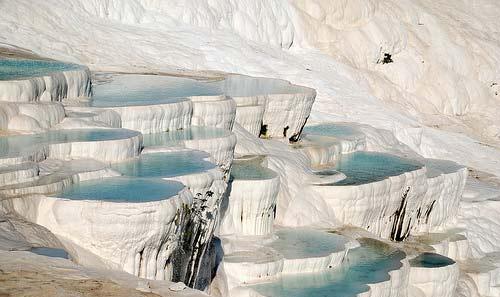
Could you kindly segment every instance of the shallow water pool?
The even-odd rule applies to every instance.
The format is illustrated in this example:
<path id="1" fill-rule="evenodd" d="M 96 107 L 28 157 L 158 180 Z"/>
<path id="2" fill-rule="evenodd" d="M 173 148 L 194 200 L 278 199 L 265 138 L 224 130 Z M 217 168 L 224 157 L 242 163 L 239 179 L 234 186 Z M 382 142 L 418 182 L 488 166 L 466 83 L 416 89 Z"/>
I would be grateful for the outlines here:
<path id="1" fill-rule="evenodd" d="M 69 259 L 69 255 L 68 254 L 65 250 L 57 248 L 37 247 L 33 247 L 30 251 L 36 254 L 51 257 L 58 258 Z"/>
<path id="2" fill-rule="evenodd" d="M 82 66 L 75 64 L 67 63 L 56 61 L 41 60 L 19 59 L 0 59 L 0 80 L 12 80 L 23 79 L 32 77 L 36 77 L 48 75 L 52 73 L 63 71 L 75 70 L 83 68 Z"/>
<path id="3" fill-rule="evenodd" d="M 326 185 L 330 186 L 359 185 L 379 181 L 391 176 L 395 176 L 400 175 L 406 172 L 413 171 L 423 167 L 423 165 L 416 161 L 382 153 L 368 152 L 355 152 L 350 154 L 344 154 L 337 162 L 335 169 L 345 174 L 347 178 L 335 183 Z"/>
<path id="4" fill-rule="evenodd" d="M 124 139 L 133 137 L 138 135 L 141 133 L 135 131 L 124 129 L 70 129 L 66 130 L 54 130 L 43 133 L 27 135 L 0 136 L 0 157 L 12 157 L 21 155 L 24 153 L 32 151 L 40 148 L 40 146 L 59 143 L 80 142 L 89 142 L 111 140 Z"/>
<path id="5" fill-rule="evenodd" d="M 306 134 L 324 136 L 330 136 L 342 138 L 349 137 L 361 134 L 357 129 L 347 124 L 337 123 L 328 123 L 324 124 L 321 124 L 309 126 L 304 126 L 303 133 Z"/>
<path id="6" fill-rule="evenodd" d="M 296 259 L 318 257 L 322 257 L 327 256 L 334 252 L 344 250 L 347 239 L 340 235 L 329 233 L 324 231 L 302 228 L 296 228 L 292 229 L 282 229 L 275 232 L 278 237 L 279 238 L 268 245 L 283 255 L 287 259 Z"/>
<path id="7" fill-rule="evenodd" d="M 214 164 L 205 160 L 209 155 L 205 153 L 196 151 L 188 151 L 186 152 L 165 152 L 144 154 L 135 159 L 119 163 L 113 164 L 112 168 L 127 176 L 148 177 L 170 177 L 198 173 L 217 167 Z"/>
<path id="8" fill-rule="evenodd" d="M 256 156 L 243 160 L 234 160 L 231 169 L 230 175 L 232 179 L 241 180 L 261 180 L 270 179 L 276 177 L 276 173 L 273 171 L 262 165 L 263 159 L 264 157 L 260 156 Z"/>
<path id="9" fill-rule="evenodd" d="M 191 127 L 184 129 L 172 131 L 149 134 L 145 134 L 143 137 L 144 146 L 174 146 L 185 140 L 195 140 L 212 139 L 219 138 L 224 137 L 230 135 L 230 131 L 223 129 L 212 127 L 191 126 Z"/>
<path id="10" fill-rule="evenodd" d="M 283 276 L 275 281 L 249 286 L 264 296 L 275 297 L 352 297 L 358 294 L 369 290 L 368 284 L 376 283 L 389 280 L 389 272 L 398 269 L 403 266 L 400 261 L 406 256 L 403 252 L 393 250 L 372 240 L 361 241 L 362 246 L 349 251 L 348 256 L 340 268 L 326 272 L 310 274 L 292 274 Z"/>
<path id="11" fill-rule="evenodd" d="M 425 252 L 427 253 L 423 253 L 409 261 L 411 266 L 413 267 L 436 268 L 448 266 L 454 264 L 455 262 L 451 259 L 442 255 L 434 253 L 429 253 Z"/>
<path id="12" fill-rule="evenodd" d="M 198 96 L 202 95 L 207 96 L 218 95 L 222 93 L 222 81 L 200 81 L 182 77 L 155 75 L 121 74 L 113 74 L 106 79 L 96 83 L 93 87 L 93 93 L 91 105 L 97 107 L 116 107 L 173 103 L 183 101 L 189 96 Z"/>
<path id="13" fill-rule="evenodd" d="M 116 202 L 124 202 L 135 203 L 157 201 L 164 200 L 176 195 L 184 188 L 184 185 L 178 182 L 170 181 L 166 181 L 159 179 L 128 177 L 112 177 L 108 178 L 98 179 L 81 182 L 54 196 L 61 198 L 65 198 L 73 200 L 98 200 Z"/>

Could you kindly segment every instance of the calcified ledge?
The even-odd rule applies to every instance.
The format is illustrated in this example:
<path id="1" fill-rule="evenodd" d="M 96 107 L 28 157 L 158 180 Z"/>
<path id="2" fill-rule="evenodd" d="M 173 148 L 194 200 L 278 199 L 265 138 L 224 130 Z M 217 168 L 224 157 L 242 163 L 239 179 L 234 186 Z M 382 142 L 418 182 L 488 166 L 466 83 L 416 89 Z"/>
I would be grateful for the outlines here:
<path id="1" fill-rule="evenodd" d="M 68 70 L 51 71 L 41 76 L 25 77 L 15 78 L 11 80 L 0 80 L 0 101 L 23 102 L 46 101 L 61 101 L 64 99 L 74 99 L 91 97 L 91 75 L 88 67 L 79 65 L 74 65 Z"/>

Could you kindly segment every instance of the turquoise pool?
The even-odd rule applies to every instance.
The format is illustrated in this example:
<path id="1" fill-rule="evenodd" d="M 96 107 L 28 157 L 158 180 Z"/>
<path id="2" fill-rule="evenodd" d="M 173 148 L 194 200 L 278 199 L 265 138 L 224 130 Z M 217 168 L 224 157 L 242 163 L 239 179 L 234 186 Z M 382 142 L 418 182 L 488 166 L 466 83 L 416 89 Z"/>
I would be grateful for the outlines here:
<path id="1" fill-rule="evenodd" d="M 188 151 L 186 152 L 168 152 L 144 154 L 135 159 L 119 163 L 113 164 L 112 168 L 127 176 L 146 177 L 169 177 L 185 175 L 202 172 L 217 167 L 213 164 L 203 159 L 209 156 L 208 154 L 196 151 Z"/>
<path id="2" fill-rule="evenodd" d="M 325 124 L 321 124 L 309 126 L 305 126 L 303 130 L 303 134 L 309 135 L 330 136 L 342 138 L 350 137 L 356 135 L 362 134 L 355 128 L 347 124 L 339 123 L 327 123 Z"/>
<path id="3" fill-rule="evenodd" d="M 172 76 L 152 75 L 126 74 L 112 74 L 108 78 L 94 84 L 91 105 L 97 107 L 116 107 L 173 103 L 187 100 L 186 96 L 213 95 L 218 95 L 222 93 L 222 81 L 200 81 L 192 79 Z"/>
<path id="4" fill-rule="evenodd" d="M 296 259 L 328 256 L 334 252 L 343 251 L 348 240 L 343 236 L 322 231 L 303 228 L 296 228 L 292 229 L 284 229 L 276 231 L 275 233 L 279 238 L 268 245 L 268 246 L 274 249 L 284 256 L 287 259 Z"/>
<path id="5" fill-rule="evenodd" d="M 135 131 L 124 129 L 70 129 L 66 130 L 54 130 L 43 133 L 27 135 L 0 136 L 0 157 L 13 157 L 23 155 L 23 153 L 30 152 L 37 149 L 44 145 L 61 143 L 76 142 L 87 142 L 111 140 L 124 139 L 133 137 L 138 135 L 141 133 Z"/>
<path id="6" fill-rule="evenodd" d="M 31 252 L 36 254 L 51 257 L 58 258 L 69 259 L 69 255 L 68 254 L 65 250 L 57 248 L 37 247 L 31 248 Z"/>
<path id="7" fill-rule="evenodd" d="M 357 185 L 379 181 L 391 176 L 396 176 L 411 171 L 416 170 L 423 167 L 423 165 L 416 161 L 382 153 L 368 152 L 356 152 L 354 153 L 341 155 L 335 167 L 336 170 L 345 174 L 346 178 L 338 182 L 331 184 L 322 184 L 329 186 L 336 185 L 334 186 Z"/>
<path id="8" fill-rule="evenodd" d="M 243 180 L 260 180 L 269 179 L 273 178 L 277 176 L 275 172 L 261 165 L 263 161 L 263 157 L 258 156 L 252 157 L 245 160 L 234 160 L 231 169 L 230 175 L 232 179 Z"/>
<path id="9" fill-rule="evenodd" d="M 210 139 L 219 138 L 224 137 L 230 135 L 231 132 L 227 130 L 213 127 L 208 127 L 192 126 L 185 129 L 172 131 L 149 134 L 145 134 L 143 138 L 144 146 L 174 146 L 185 140 L 204 139 Z"/>
<path id="10" fill-rule="evenodd" d="M 184 188 L 184 185 L 178 182 L 170 181 L 166 181 L 159 179 L 128 177 L 112 177 L 108 178 L 98 179 L 81 182 L 54 196 L 61 198 L 65 198 L 73 200 L 95 200 L 117 202 L 125 202 L 134 203 L 158 201 L 167 199 L 175 195 Z"/>
<path id="11" fill-rule="evenodd" d="M 377 243 L 373 240 L 360 240 L 361 247 L 355 248 L 349 252 L 346 260 L 339 269 L 313 274 L 293 274 L 280 277 L 278 280 L 267 283 L 249 286 L 262 295 L 272 297 L 352 297 L 358 294 L 369 290 L 368 284 L 376 283 L 389 280 L 389 272 L 398 269 L 402 266 L 401 261 L 405 256 L 404 252 L 392 250 L 382 244 Z"/>
<path id="12" fill-rule="evenodd" d="M 451 259 L 447 257 L 435 253 L 431 253 L 425 252 L 427 253 L 423 253 L 409 261 L 411 266 L 413 267 L 436 268 L 448 266 L 454 264 L 455 262 Z"/>
<path id="13" fill-rule="evenodd" d="M 64 71 L 81 69 L 83 67 L 77 64 L 65 63 L 56 61 L 40 60 L 18 59 L 0 59 L 0 80 L 14 80 L 47 75 L 56 72 Z"/>

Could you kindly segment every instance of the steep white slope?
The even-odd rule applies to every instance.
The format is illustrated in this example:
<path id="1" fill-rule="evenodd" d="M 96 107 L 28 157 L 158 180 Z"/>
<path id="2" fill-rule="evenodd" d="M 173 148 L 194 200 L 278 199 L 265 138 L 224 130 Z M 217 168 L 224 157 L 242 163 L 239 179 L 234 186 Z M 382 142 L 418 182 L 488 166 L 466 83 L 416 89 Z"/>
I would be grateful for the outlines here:
<path id="1" fill-rule="evenodd" d="M 93 69 L 151 70 L 210 69 L 244 73 L 260 76 L 278 76 L 316 89 L 318 93 L 312 116 L 317 120 L 341 120 L 358 121 L 389 130 L 400 140 L 427 157 L 452 159 L 491 173 L 500 174 L 500 152 L 465 135 L 446 132 L 422 125 L 428 122 L 434 126 L 457 122 L 457 117 L 432 116 L 429 122 L 422 112 L 460 114 L 464 122 L 480 125 L 473 131 L 462 125 L 460 129 L 475 135 L 488 123 L 487 136 L 496 137 L 497 118 L 490 118 L 496 111 L 492 97 L 496 93 L 498 74 L 487 65 L 498 65 L 497 52 L 497 41 L 494 37 L 496 4 L 489 0 L 484 0 L 472 7 L 460 0 L 445 6 L 443 2 L 395 3 L 391 1 L 322 1 L 312 10 L 295 1 L 294 6 L 282 1 L 187 1 L 121 0 L 108 1 L 52 0 L 40 2 L 21 0 L 14 3 L 6 1 L 1 4 L 0 41 L 29 49 L 55 58 L 88 64 Z M 328 52 L 352 65 L 341 64 L 329 56 L 312 49 L 303 49 L 306 42 L 316 47 L 318 40 L 328 43 Z M 416 63 L 415 43 L 427 51 L 429 70 Z M 332 35 L 328 26 L 322 25 L 321 7 L 329 6 L 323 20 L 341 25 L 342 32 Z M 389 49 L 395 63 L 385 64 L 372 64 Z M 419 29 L 418 20 L 426 21 L 427 33 L 415 34 L 407 33 Z M 372 96 L 382 92 L 396 103 L 388 104 Z M 402 90 L 422 84 L 419 97 Z M 470 110 L 490 111 L 477 122 L 475 114 L 466 114 Z M 439 43 L 444 38 L 462 43 L 453 47 L 451 42 Z M 416 110 L 415 101 L 419 108 L 437 106 L 431 110 Z M 305 24 L 317 19 L 321 20 L 317 26 Z M 352 24 L 360 26 L 351 37 Z M 349 56 L 343 54 L 352 47 L 357 47 Z M 471 25 L 458 26 L 460 18 Z M 305 33 L 311 35 L 314 40 L 304 40 Z M 471 57 L 475 57 L 471 63 L 461 63 Z M 433 104 L 421 104 L 423 97 Z M 437 18 L 429 14 L 439 15 L 439 24 L 434 24 Z M 321 40 L 311 31 L 323 34 Z M 315 17 L 299 15 L 304 11 Z M 362 58 L 365 49 L 370 55 Z M 288 51 L 281 50 L 294 43 Z M 470 39 L 472 32 L 479 37 Z M 391 28 L 388 33 L 380 28 Z"/>

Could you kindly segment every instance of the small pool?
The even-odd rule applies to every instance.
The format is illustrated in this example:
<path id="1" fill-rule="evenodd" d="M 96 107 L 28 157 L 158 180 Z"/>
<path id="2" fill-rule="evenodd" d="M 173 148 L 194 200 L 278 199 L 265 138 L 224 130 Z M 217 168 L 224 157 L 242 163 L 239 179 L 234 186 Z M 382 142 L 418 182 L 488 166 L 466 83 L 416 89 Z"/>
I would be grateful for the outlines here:
<path id="1" fill-rule="evenodd" d="M 249 286 L 264 296 L 277 297 L 353 297 L 360 293 L 365 292 L 369 290 L 369 284 L 390 280 L 389 272 L 398 269 L 402 267 L 401 261 L 406 256 L 403 252 L 391 249 L 382 244 L 377 243 L 373 240 L 360 240 L 361 246 L 349 251 L 347 258 L 339 269 L 326 271 L 321 273 L 305 274 L 295 274 L 285 275 L 272 282 Z"/>
<path id="2" fill-rule="evenodd" d="M 149 134 L 145 134 L 143 137 L 143 142 L 144 146 L 173 146 L 177 145 L 181 142 L 187 140 L 193 140 L 197 139 L 201 140 L 206 139 L 212 139 L 219 138 L 228 136 L 231 132 L 227 130 L 219 128 L 211 127 L 191 126 L 191 127 L 184 129 L 172 131 Z"/>
<path id="3" fill-rule="evenodd" d="M 57 248 L 37 247 L 31 248 L 31 252 L 36 254 L 45 256 L 49 257 L 58 258 L 69 259 L 69 255 L 68 254 L 65 250 Z"/>
<path id="4" fill-rule="evenodd" d="M 241 180 L 258 180 L 271 179 L 277 176 L 275 172 L 261 165 L 264 159 L 264 156 L 256 156 L 243 160 L 234 160 L 232 164 L 230 175 L 232 179 Z"/>
<path id="5" fill-rule="evenodd" d="M 423 253 L 409 261 L 411 266 L 414 267 L 432 268 L 436 268 L 448 266 L 454 264 L 455 262 L 451 259 L 442 255 L 434 253 L 430 253 L 426 252 L 427 253 Z"/>
<path id="6" fill-rule="evenodd" d="M 330 233 L 324 231 L 302 228 L 296 228 L 292 229 L 284 229 L 276 231 L 275 233 L 279 238 L 268 245 L 268 246 L 274 249 L 284 256 L 287 259 L 297 259 L 319 257 L 324 257 L 336 252 L 344 250 L 345 246 L 348 241 L 344 236 Z"/>
<path id="7" fill-rule="evenodd" d="M 347 124 L 339 123 L 328 123 L 324 124 L 320 124 L 311 126 L 304 126 L 303 133 L 307 135 L 331 136 L 341 138 L 351 137 L 357 135 L 362 134 L 355 128 Z"/>
<path id="8" fill-rule="evenodd" d="M 379 181 L 391 176 L 395 176 L 403 174 L 406 172 L 413 171 L 423 167 L 423 165 L 416 161 L 382 153 L 368 152 L 353 152 L 355 153 L 341 155 L 341 157 L 337 162 L 335 169 L 345 174 L 346 178 L 335 183 L 322 185 L 333 186 L 359 185 Z"/>
<path id="9" fill-rule="evenodd" d="M 426 174 L 428 178 L 429 177 L 436 177 L 442 174 L 448 174 L 456 172 L 465 167 L 452 161 L 436 159 L 425 159 L 421 162 L 423 162 L 427 170 Z"/>
<path id="10" fill-rule="evenodd" d="M 304 92 L 306 88 L 299 86 L 290 84 L 288 81 L 277 79 L 258 77 L 252 77 L 241 75 L 228 75 L 225 80 L 224 91 L 226 95 L 236 97 L 244 97 L 271 94 L 288 94 Z"/>
<path id="11" fill-rule="evenodd" d="M 128 177 L 111 177 L 109 178 L 98 179 L 80 182 L 69 188 L 60 194 L 54 195 L 59 198 L 65 198 L 73 200 L 98 200 L 116 202 L 124 202 L 135 203 L 157 201 L 164 200 L 176 195 L 184 188 L 184 185 L 178 182 L 170 181 L 166 181 L 159 179 Z"/>
<path id="12" fill-rule="evenodd" d="M 21 155 L 26 152 L 30 152 L 39 148 L 43 145 L 74 142 L 87 142 L 111 140 L 124 139 L 133 137 L 138 135 L 141 133 L 135 131 L 124 129 L 69 129 L 67 130 L 52 130 L 44 133 L 24 135 L 0 136 L 0 157 L 13 157 Z"/>
<path id="13" fill-rule="evenodd" d="M 0 59 L 0 81 L 7 80 L 15 80 L 48 75 L 56 72 L 74 70 L 82 69 L 82 66 L 75 64 L 61 62 L 57 61 L 41 60 L 19 59 Z"/>
<path id="14" fill-rule="evenodd" d="M 97 107 L 115 107 L 145 105 L 173 103 L 183 101 L 189 96 L 197 96 L 204 95 L 206 96 L 222 94 L 223 81 L 200 81 L 182 77 L 155 75 L 123 74 L 113 74 L 99 80 L 98 75 L 97 83 L 93 85 L 93 93 L 91 105 Z"/>
<path id="15" fill-rule="evenodd" d="M 113 163 L 112 168 L 127 176 L 146 177 L 169 177 L 185 175 L 202 172 L 217 167 L 213 164 L 203 159 L 209 156 L 209 155 L 205 153 L 196 151 L 189 151 L 185 152 L 168 152 L 144 154 L 136 159 L 114 164 Z"/>

